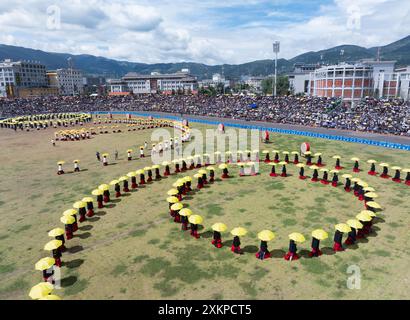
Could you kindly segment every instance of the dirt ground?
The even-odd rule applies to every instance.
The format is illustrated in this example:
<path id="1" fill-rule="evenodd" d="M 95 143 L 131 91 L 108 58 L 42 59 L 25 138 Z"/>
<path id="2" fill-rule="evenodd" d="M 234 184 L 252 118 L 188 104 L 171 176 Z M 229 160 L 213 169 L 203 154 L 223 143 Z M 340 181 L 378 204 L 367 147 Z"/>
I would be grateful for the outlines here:
<path id="1" fill-rule="evenodd" d="M 339 153 L 346 168 L 340 174 L 352 171 L 352 156 L 360 157 L 363 171 L 356 175 L 375 188 L 384 211 L 378 215 L 373 234 L 346 251 L 334 254 L 331 248 L 335 223 L 344 222 L 363 210 L 363 204 L 341 187 L 335 188 L 297 179 L 298 168 L 288 164 L 289 178 L 269 178 L 270 167 L 262 163 L 260 175 L 252 177 L 239 177 L 236 166 L 229 169 L 233 178 L 218 182 L 190 195 L 181 202 L 205 219 L 201 239 L 194 239 L 169 218 L 166 192 L 177 178 L 186 175 L 193 176 L 196 170 L 162 179 L 112 201 L 109 207 L 96 211 L 96 215 L 82 224 L 74 239 L 67 242 L 68 252 L 63 254 L 62 288 L 54 292 L 64 299 L 359 299 L 410 299 L 410 277 L 409 240 L 410 187 L 367 175 L 368 165 L 365 160 L 374 159 L 403 167 L 410 167 L 408 152 L 355 144 L 293 136 L 272 134 L 273 143 L 261 145 L 259 149 L 299 150 L 300 144 L 308 139 L 315 152 L 322 152 L 324 161 L 331 169 L 335 161 L 330 157 Z M 102 135 L 98 135 L 89 140 L 74 142 L 57 142 L 56 148 L 50 144 L 54 129 L 28 133 L 2 129 L 0 133 L 0 292 L 0 299 L 29 299 L 28 294 L 31 287 L 42 280 L 41 272 L 34 270 L 34 262 L 50 253 L 43 250 L 44 244 L 51 239 L 46 235 L 50 229 L 63 226 L 59 220 L 63 212 L 98 186 L 127 173 L 151 164 L 151 158 L 126 160 L 126 149 L 131 148 L 135 150 L 147 140 L 151 145 L 151 130 Z M 217 249 L 211 245 L 211 224 L 223 221 L 230 229 L 240 225 L 250 231 L 241 239 L 244 255 L 234 255 L 230 250 L 231 235 L 227 232 L 222 234 L 225 247 Z M 254 254 L 258 247 L 257 233 L 265 228 L 275 232 L 276 238 L 268 244 L 274 258 L 261 261 L 256 259 Z M 323 256 L 313 259 L 307 257 L 311 239 L 310 234 L 316 227 L 329 231 L 329 239 L 322 242 Z M 289 241 L 287 235 L 292 232 L 302 232 L 308 241 L 297 246 L 302 259 L 290 262 L 283 259 Z M 352 265 L 359 266 L 361 274 L 361 289 L 348 289 L 346 284 L 349 276 L 346 269 Z M 96 160 L 95 151 L 110 153 L 110 165 L 106 167 Z M 66 175 L 56 175 L 58 160 L 65 160 Z M 72 173 L 74 159 L 80 159 L 81 173 Z M 203 129 L 216 128 L 194 124 L 194 128 Z M 114 150 L 119 152 L 119 160 L 114 160 Z"/>

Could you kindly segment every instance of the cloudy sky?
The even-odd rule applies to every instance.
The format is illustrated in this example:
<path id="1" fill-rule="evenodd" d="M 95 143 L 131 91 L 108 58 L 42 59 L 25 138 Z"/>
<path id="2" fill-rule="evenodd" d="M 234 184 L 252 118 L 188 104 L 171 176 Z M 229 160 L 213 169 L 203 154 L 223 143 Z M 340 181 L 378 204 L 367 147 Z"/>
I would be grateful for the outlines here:
<path id="1" fill-rule="evenodd" d="M 387 44 L 410 34 L 410 1 L 406 0 L 205 0 L 69 0 L 13 0 L 12 5 L 7 0 L 0 0 L 0 43 L 28 47 L 48 51 L 78 54 L 90 54 L 123 60 L 148 63 L 190 61 L 212 64 L 249 62 L 255 60 L 272 58 L 272 40 L 281 40 L 281 57 L 290 58 L 307 51 L 315 51 L 342 44 L 355 44 L 367 47 Z"/>

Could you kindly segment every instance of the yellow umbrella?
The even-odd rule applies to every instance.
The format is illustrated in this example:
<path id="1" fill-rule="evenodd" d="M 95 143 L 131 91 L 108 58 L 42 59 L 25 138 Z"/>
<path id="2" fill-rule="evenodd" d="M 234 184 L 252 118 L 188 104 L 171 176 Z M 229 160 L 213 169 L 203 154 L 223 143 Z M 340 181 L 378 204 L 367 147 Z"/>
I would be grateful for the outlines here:
<path id="1" fill-rule="evenodd" d="M 380 163 L 379 166 L 384 167 L 389 167 L 389 164 L 387 163 Z"/>
<path id="2" fill-rule="evenodd" d="M 262 154 L 268 154 L 269 152 L 269 150 L 264 150 L 263 149 Z"/>
<path id="3" fill-rule="evenodd" d="M 103 184 L 99 186 L 98 189 L 103 190 L 101 191 L 105 191 L 109 190 L 109 185 L 105 184 Z"/>
<path id="4" fill-rule="evenodd" d="M 322 229 L 317 229 L 312 232 L 312 237 L 313 237 L 319 240 L 324 240 L 328 238 L 328 233 Z"/>
<path id="5" fill-rule="evenodd" d="M 370 201 L 366 203 L 366 207 L 367 206 L 371 208 L 377 209 L 381 209 L 380 203 L 379 205 L 378 203 L 373 201 Z"/>
<path id="6" fill-rule="evenodd" d="M 372 220 L 372 217 L 370 215 L 363 212 L 359 213 L 356 217 L 358 220 L 362 221 L 367 222 Z"/>
<path id="7" fill-rule="evenodd" d="M 309 167 L 310 169 L 314 170 L 319 169 L 319 167 L 315 165 L 313 165 Z"/>
<path id="8" fill-rule="evenodd" d="M 352 157 L 351 160 L 352 161 L 360 161 L 360 159 L 356 157 Z"/>
<path id="9" fill-rule="evenodd" d="M 183 208 L 183 204 L 179 202 L 176 202 L 178 203 L 174 203 L 171 207 L 171 210 L 176 211 L 181 210 Z"/>
<path id="10" fill-rule="evenodd" d="M 63 212 L 64 217 L 65 216 L 72 216 L 77 214 L 77 211 L 73 209 L 69 209 Z"/>
<path id="11" fill-rule="evenodd" d="M 243 236 L 247 234 L 247 230 L 245 228 L 241 227 L 237 227 L 231 230 L 231 234 L 235 236 Z"/>
<path id="12" fill-rule="evenodd" d="M 131 177 L 135 177 L 136 175 L 135 171 L 127 173 L 127 176 L 131 178 Z"/>
<path id="13" fill-rule="evenodd" d="M 136 174 L 139 175 L 143 174 L 146 172 L 142 169 L 140 169 L 136 171 Z"/>
<path id="14" fill-rule="evenodd" d="M 299 243 L 303 243 L 305 241 L 305 237 L 300 233 L 295 232 L 288 235 L 289 239 Z"/>
<path id="15" fill-rule="evenodd" d="M 220 164 L 219 166 L 219 170 L 220 168 L 222 170 L 227 168 L 228 166 L 225 164 Z"/>
<path id="16" fill-rule="evenodd" d="M 368 192 L 364 194 L 365 197 L 372 198 L 378 198 L 378 195 L 374 192 Z"/>
<path id="17" fill-rule="evenodd" d="M 49 241 L 44 247 L 44 250 L 50 251 L 58 248 L 62 245 L 62 241 L 60 240 L 53 240 Z"/>
<path id="18" fill-rule="evenodd" d="M 343 173 L 342 178 L 349 179 L 353 178 L 352 177 L 352 175 L 350 174 L 344 174 Z"/>
<path id="19" fill-rule="evenodd" d="M 314 156 L 317 157 L 321 156 L 323 154 L 321 153 L 315 153 Z"/>
<path id="20" fill-rule="evenodd" d="M 200 169 L 198 172 L 198 173 L 204 175 L 202 174 L 207 174 L 207 171 L 203 169 Z"/>
<path id="21" fill-rule="evenodd" d="M 97 189 L 96 189 L 92 191 L 92 195 L 97 196 L 104 194 L 103 193 L 101 190 Z"/>
<path id="22" fill-rule="evenodd" d="M 170 165 L 170 162 L 166 161 L 165 161 L 161 163 L 163 164 L 161 165 L 165 166 Z"/>
<path id="23" fill-rule="evenodd" d="M 215 171 L 215 168 L 211 166 L 205 168 L 210 171 Z"/>
<path id="24" fill-rule="evenodd" d="M 408 173 L 410 172 L 410 169 L 408 168 L 406 168 L 401 170 L 403 171 L 401 172 Z"/>
<path id="25" fill-rule="evenodd" d="M 339 173 L 340 171 L 336 169 L 333 169 L 328 172 L 332 173 Z"/>
<path id="26" fill-rule="evenodd" d="M 378 161 L 371 159 L 367 160 L 367 163 L 372 164 L 378 163 L 376 162 Z"/>
<path id="27" fill-rule="evenodd" d="M 335 225 L 335 230 L 339 231 L 343 233 L 347 233 L 351 231 L 351 227 L 347 224 L 343 223 L 340 223 Z"/>
<path id="28" fill-rule="evenodd" d="M 318 171 L 324 172 L 328 172 L 330 170 L 326 168 L 322 168 Z"/>
<path id="29" fill-rule="evenodd" d="M 342 158 L 338 155 L 336 155 L 331 158 L 335 159 L 339 159 Z"/>
<path id="30" fill-rule="evenodd" d="M 132 149 L 128 149 L 127 152 L 133 152 L 133 150 Z"/>
<path id="31" fill-rule="evenodd" d="M 375 192 L 375 189 L 371 187 L 366 187 L 362 189 L 365 191 L 368 192 Z"/>
<path id="32" fill-rule="evenodd" d="M 58 161 L 57 163 L 58 165 L 62 165 L 65 164 L 65 161 Z"/>
<path id="33" fill-rule="evenodd" d="M 216 223 L 214 224 L 213 224 L 211 228 L 212 228 L 212 230 L 219 232 L 223 232 L 227 230 L 227 226 L 225 224 L 221 223 Z"/>
<path id="34" fill-rule="evenodd" d="M 352 178 L 351 181 L 354 182 L 359 182 L 362 180 L 359 178 Z"/>
<path id="35" fill-rule="evenodd" d="M 59 296 L 55 295 L 47 295 L 43 297 L 37 300 L 61 300 L 61 298 Z"/>
<path id="36" fill-rule="evenodd" d="M 118 180 L 117 180 L 112 180 L 109 184 L 112 186 L 120 183 L 119 182 Z"/>
<path id="37" fill-rule="evenodd" d="M 364 187 L 368 187 L 368 184 L 365 182 L 360 180 L 360 181 L 357 182 L 358 185 Z"/>
<path id="38" fill-rule="evenodd" d="M 190 217 L 189 215 L 188 221 L 192 224 L 201 224 L 203 222 L 203 218 L 201 216 L 197 215 L 191 215 Z"/>
<path id="39" fill-rule="evenodd" d="M 390 169 L 395 170 L 401 170 L 402 168 L 398 166 L 394 166 Z"/>
<path id="40" fill-rule="evenodd" d="M 55 263 L 55 259 L 50 257 L 46 257 L 41 259 L 35 264 L 35 269 L 41 271 L 46 270 L 52 267 Z"/>
<path id="41" fill-rule="evenodd" d="M 351 219 L 347 221 L 347 225 L 348 225 L 352 228 L 359 229 L 363 228 L 363 225 L 359 220 L 355 219 Z"/>
<path id="42" fill-rule="evenodd" d="M 110 154 L 106 153 L 104 153 L 102 154 L 103 158 L 105 156 L 106 157 Z"/>
<path id="43" fill-rule="evenodd" d="M 275 166 L 278 164 L 274 162 L 270 162 L 268 163 L 267 164 L 267 165 L 274 166 Z"/>
<path id="44" fill-rule="evenodd" d="M 194 178 L 201 178 L 204 176 L 202 174 L 196 173 L 198 174 L 194 174 Z"/>
<path id="45" fill-rule="evenodd" d="M 287 165 L 287 162 L 283 161 L 281 161 L 277 164 L 282 165 Z"/>
<path id="46" fill-rule="evenodd" d="M 49 231 L 48 236 L 53 237 L 59 236 L 64 234 L 65 233 L 64 229 L 60 228 L 56 228 Z"/>
<path id="47" fill-rule="evenodd" d="M 275 234 L 272 231 L 268 230 L 264 230 L 258 233 L 258 238 L 263 241 L 270 241 L 274 239 L 275 238 Z"/>
<path id="48" fill-rule="evenodd" d="M 174 196 L 178 194 L 179 193 L 177 189 L 170 189 L 169 191 L 168 189 L 167 195 L 172 196 Z"/>
<path id="49" fill-rule="evenodd" d="M 287 151 L 283 151 L 282 154 L 289 155 L 289 152 Z"/>
<path id="50" fill-rule="evenodd" d="M 152 169 L 158 169 L 161 167 L 158 165 L 154 165 L 153 164 Z"/>
<path id="51" fill-rule="evenodd" d="M 60 218 L 60 221 L 64 224 L 71 224 L 75 222 L 75 220 L 73 216 L 64 216 Z"/>
<path id="52" fill-rule="evenodd" d="M 79 163 L 81 161 L 79 160 L 73 160 L 73 163 Z"/>
<path id="53" fill-rule="evenodd" d="M 93 198 L 91 197 L 84 197 L 82 200 L 82 202 L 88 203 L 89 202 L 93 202 Z"/>
<path id="54" fill-rule="evenodd" d="M 167 199 L 166 199 L 168 203 L 178 203 L 179 201 L 179 199 L 178 198 L 174 196 L 169 196 L 171 197 L 167 197 Z"/>
<path id="55" fill-rule="evenodd" d="M 126 176 L 122 176 L 117 180 L 121 182 L 129 180 L 128 179 L 128 177 Z"/>
<path id="56" fill-rule="evenodd" d="M 297 154 L 298 156 L 299 152 L 297 151 L 292 151 L 291 154 L 296 155 Z"/>
<path id="57" fill-rule="evenodd" d="M 376 215 L 375 213 L 369 210 L 362 210 L 360 213 L 366 214 L 370 216 L 371 217 L 375 217 Z"/>
<path id="58" fill-rule="evenodd" d="M 51 293 L 54 288 L 54 286 L 50 283 L 46 282 L 42 282 L 32 287 L 29 293 L 29 296 L 33 299 L 39 299 Z"/>
<path id="59" fill-rule="evenodd" d="M 76 208 L 77 209 L 86 207 L 86 203 L 82 201 L 78 201 L 73 204 L 73 208 Z"/>
<path id="60" fill-rule="evenodd" d="M 312 152 L 311 151 L 307 151 L 303 154 L 306 155 L 312 155 Z"/>
<path id="61" fill-rule="evenodd" d="M 305 166 L 305 164 L 303 163 L 299 163 L 295 165 L 300 168 L 306 167 Z"/>
<path id="62" fill-rule="evenodd" d="M 179 213 L 182 216 L 191 216 L 193 214 L 191 210 L 187 208 L 182 208 Z"/>
<path id="63" fill-rule="evenodd" d="M 178 181 L 174 183 L 173 184 L 172 186 L 176 188 L 179 187 L 183 186 L 184 184 L 184 182 L 180 181 Z"/>
<path id="64" fill-rule="evenodd" d="M 186 176 L 181 179 L 185 182 L 191 182 L 192 180 L 193 179 L 189 176 Z"/>

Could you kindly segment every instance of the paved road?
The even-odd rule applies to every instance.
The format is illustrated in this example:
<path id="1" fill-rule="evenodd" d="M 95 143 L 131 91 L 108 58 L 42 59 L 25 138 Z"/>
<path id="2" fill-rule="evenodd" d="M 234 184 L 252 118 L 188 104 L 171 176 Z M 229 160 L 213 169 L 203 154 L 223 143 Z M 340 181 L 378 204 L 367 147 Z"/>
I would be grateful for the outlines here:
<path id="1" fill-rule="evenodd" d="M 338 135 L 372 140 L 384 142 L 397 143 L 406 145 L 410 145 L 410 137 L 390 135 L 381 134 L 364 132 L 335 129 L 328 129 L 320 127 L 311 127 L 299 125 L 284 124 L 267 122 L 257 121 L 249 121 L 233 119 L 213 117 L 200 116 L 190 115 L 184 115 L 184 117 L 195 119 L 214 121 L 219 121 L 226 124 L 229 123 L 239 124 L 254 125 L 265 127 L 276 128 L 290 130 L 294 130 L 318 133 L 332 135 Z M 145 114 L 161 115 L 174 116 L 181 116 L 180 114 L 176 114 L 159 112 L 144 112 L 142 111 L 138 113 Z"/>

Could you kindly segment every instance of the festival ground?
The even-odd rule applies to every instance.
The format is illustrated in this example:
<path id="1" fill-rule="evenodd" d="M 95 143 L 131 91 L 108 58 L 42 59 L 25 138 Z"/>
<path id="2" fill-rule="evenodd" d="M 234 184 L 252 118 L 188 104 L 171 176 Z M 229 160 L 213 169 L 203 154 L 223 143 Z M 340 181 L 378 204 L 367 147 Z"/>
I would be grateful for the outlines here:
<path id="1" fill-rule="evenodd" d="M 354 218 L 364 207 L 351 193 L 346 193 L 341 185 L 337 188 L 298 179 L 298 167 L 288 164 L 289 178 L 269 177 L 270 167 L 261 163 L 261 175 L 253 177 L 238 177 L 238 167 L 229 167 L 232 178 L 215 183 L 186 197 L 181 203 L 204 218 L 204 229 L 200 230 L 201 238 L 196 240 L 170 220 L 165 194 L 178 177 L 195 174 L 197 170 L 169 177 L 137 189 L 113 201 L 104 209 L 96 209 L 96 215 L 80 225 L 75 237 L 67 243 L 68 252 L 63 254 L 62 288 L 54 293 L 65 299 L 323 299 L 409 299 L 410 274 L 407 257 L 410 253 L 408 226 L 410 187 L 366 174 L 368 170 L 367 158 L 404 167 L 410 166 L 408 152 L 348 143 L 309 138 L 314 152 L 322 152 L 327 168 L 333 168 L 335 153 L 342 156 L 343 173 L 351 172 L 353 156 L 360 157 L 362 173 L 355 174 L 376 189 L 383 211 L 379 214 L 374 227 L 374 233 L 351 248 L 335 254 L 332 249 L 334 224 Z M 46 234 L 50 229 L 63 226 L 59 220 L 64 210 L 71 208 L 73 203 L 88 195 L 99 185 L 151 164 L 150 158 L 137 159 L 138 147 L 146 141 L 150 142 L 151 130 L 94 136 L 91 140 L 71 142 L 58 142 L 55 148 L 50 143 L 54 128 L 29 133 L 3 129 L 0 136 L 1 155 L 0 160 L 2 180 L 0 194 L 0 299 L 29 299 L 28 292 L 32 286 L 42 280 L 41 272 L 34 270 L 34 262 L 50 253 L 43 250 L 44 244 L 51 239 Z M 250 231 L 241 239 L 244 255 L 235 255 L 230 250 L 231 234 L 222 232 L 223 246 L 220 250 L 211 245 L 212 236 L 210 226 L 217 221 L 228 225 L 228 230 L 241 225 Z M 273 143 L 261 145 L 260 149 L 287 151 L 299 150 L 300 144 L 308 138 L 287 135 L 270 135 Z M 276 233 L 276 238 L 268 244 L 273 257 L 262 261 L 255 258 L 259 243 L 256 234 L 263 229 L 270 229 Z M 308 241 L 297 246 L 302 259 L 290 262 L 283 259 L 288 247 L 287 234 L 300 231 Z M 310 250 L 311 230 L 322 228 L 329 232 L 329 238 L 321 243 L 323 254 L 320 258 L 308 258 L 306 253 Z M 360 266 L 362 279 L 360 290 L 347 289 L 347 268 L 350 264 Z M 108 166 L 104 167 L 95 158 L 96 151 L 110 153 Z M 65 174 L 60 176 L 56 174 L 58 160 L 65 160 Z M 73 159 L 80 159 L 81 173 L 73 173 Z M 126 151 L 131 147 L 134 151 L 134 160 L 127 162 Z M 119 151 L 119 160 L 114 160 L 114 150 Z M 194 124 L 194 128 L 211 128 Z M 306 174 L 310 176 L 313 172 L 306 168 Z M 216 176 L 220 178 L 220 170 L 216 169 Z"/>

